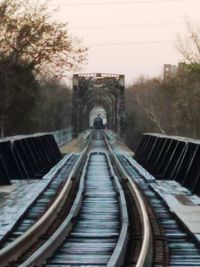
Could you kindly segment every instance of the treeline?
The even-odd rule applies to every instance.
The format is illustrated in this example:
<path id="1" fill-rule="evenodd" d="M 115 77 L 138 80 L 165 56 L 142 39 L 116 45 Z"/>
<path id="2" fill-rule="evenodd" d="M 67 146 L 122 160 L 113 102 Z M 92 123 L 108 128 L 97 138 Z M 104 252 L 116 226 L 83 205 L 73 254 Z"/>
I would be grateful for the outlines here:
<path id="1" fill-rule="evenodd" d="M 69 88 L 55 77 L 51 77 L 48 81 L 43 82 L 36 80 L 32 72 L 28 72 L 26 71 L 21 73 L 22 66 L 18 66 L 19 72 L 15 73 L 12 65 L 12 70 L 13 76 L 7 80 L 7 91 L 0 90 L 0 96 L 1 132 L 2 136 L 9 136 L 21 134 L 28 134 L 36 132 L 52 131 L 69 127 L 71 124 L 71 89 Z"/>
<path id="2" fill-rule="evenodd" d="M 151 79 L 141 77 L 128 88 L 126 93 L 127 113 L 126 141 L 131 148 L 136 149 L 142 133 L 147 132 L 152 132 L 196 138 L 200 138 L 200 26 L 193 23 L 186 17 L 185 23 L 186 27 L 186 31 L 184 35 L 179 35 L 176 44 L 177 50 L 182 57 L 182 61 L 186 64 L 180 64 L 184 67 L 178 70 L 174 78 L 162 79 L 155 78 Z"/>
<path id="3" fill-rule="evenodd" d="M 19 134 L 27 134 L 35 132 L 56 130 L 70 126 L 71 110 L 71 90 L 61 82 L 63 77 L 68 71 L 78 67 L 85 61 L 87 49 L 82 46 L 79 40 L 73 38 L 67 29 L 67 25 L 53 20 L 51 14 L 49 14 L 46 4 L 32 3 L 35 1 L 27 0 L 2 0 L 0 3 L 0 97 L 0 126 L 1 136 L 7 136 Z"/>
<path id="4" fill-rule="evenodd" d="M 127 89 L 126 96 L 127 112 L 126 135 L 126 143 L 135 150 L 143 132 L 153 132 L 173 135 L 184 136 L 194 138 L 200 138 L 200 72 L 198 67 L 193 65 L 188 65 L 182 73 L 177 74 L 177 76 L 166 81 L 159 79 L 150 79 L 143 77 L 140 78 Z"/>
<path id="5" fill-rule="evenodd" d="M 36 104 L 34 115 L 36 125 L 35 132 L 42 131 L 53 131 L 66 128 L 71 126 L 71 112 L 72 108 L 71 99 L 72 93 L 71 89 L 64 84 L 53 78 L 41 86 L 40 95 Z"/>

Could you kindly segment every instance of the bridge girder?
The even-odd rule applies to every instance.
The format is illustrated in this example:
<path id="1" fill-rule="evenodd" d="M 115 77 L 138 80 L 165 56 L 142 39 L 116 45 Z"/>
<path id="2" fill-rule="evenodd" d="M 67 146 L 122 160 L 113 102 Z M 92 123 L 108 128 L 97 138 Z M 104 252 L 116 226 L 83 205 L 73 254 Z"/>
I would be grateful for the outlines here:
<path id="1" fill-rule="evenodd" d="M 102 106 L 105 110 L 108 116 L 107 121 L 107 127 L 116 132 L 122 136 L 123 135 L 125 115 L 124 93 L 125 89 L 124 84 L 124 75 L 106 74 L 98 73 L 94 74 L 73 74 L 73 94 L 72 103 L 73 107 L 72 114 L 72 122 L 74 137 L 80 132 L 88 128 L 89 126 L 89 115 L 92 109 L 96 106 Z"/>

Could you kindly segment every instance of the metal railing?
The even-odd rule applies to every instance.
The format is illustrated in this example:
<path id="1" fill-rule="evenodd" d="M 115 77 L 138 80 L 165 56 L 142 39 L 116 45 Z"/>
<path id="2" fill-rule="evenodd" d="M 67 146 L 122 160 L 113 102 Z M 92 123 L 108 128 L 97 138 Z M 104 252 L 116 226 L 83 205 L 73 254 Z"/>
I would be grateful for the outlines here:
<path id="1" fill-rule="evenodd" d="M 72 139 L 72 129 L 70 126 L 69 128 L 53 131 L 51 132 L 53 135 L 59 147 L 66 144 L 67 143 Z"/>

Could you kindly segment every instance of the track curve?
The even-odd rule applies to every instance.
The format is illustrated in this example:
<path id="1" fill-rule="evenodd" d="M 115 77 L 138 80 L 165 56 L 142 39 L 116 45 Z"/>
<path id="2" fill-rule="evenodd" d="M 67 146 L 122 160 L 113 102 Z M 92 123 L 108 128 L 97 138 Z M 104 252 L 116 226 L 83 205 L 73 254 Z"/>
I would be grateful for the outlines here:
<path id="1" fill-rule="evenodd" d="M 151 230 L 147 212 L 143 199 L 137 187 L 124 171 L 102 131 L 98 131 L 93 134 L 93 139 L 91 138 L 70 175 L 67 182 L 51 208 L 45 214 L 45 219 L 42 223 L 38 222 L 28 231 L 23 234 L 15 247 L 11 242 L 11 251 L 8 247 L 4 248 L 9 253 L 0 254 L 0 262 L 1 266 L 18 266 L 24 267 L 39 266 L 55 267 L 62 266 L 80 266 L 84 265 L 93 266 L 122 266 L 127 255 L 127 250 L 128 242 L 133 241 L 128 236 L 129 213 L 126 202 L 128 198 L 124 194 L 122 185 L 126 183 L 129 194 L 130 206 L 134 205 L 137 219 L 141 224 L 140 228 L 141 232 L 136 234 L 142 239 L 136 249 L 137 253 L 134 254 L 135 262 L 134 266 L 138 267 L 151 266 Z M 48 229 L 54 223 L 55 217 L 58 224 L 60 213 L 65 214 L 65 205 L 69 199 L 69 194 L 74 188 L 73 183 L 79 184 L 77 193 L 72 205 L 66 217 L 60 220 L 60 224 L 50 236 Z M 44 239 L 44 241 L 40 246 L 35 243 L 39 239 Z M 27 248 L 34 245 L 35 249 L 31 252 L 27 251 Z M 23 254 L 28 256 L 22 257 Z M 131 224 L 135 223 L 131 220 Z M 7 258 L 11 255 L 10 259 Z"/>

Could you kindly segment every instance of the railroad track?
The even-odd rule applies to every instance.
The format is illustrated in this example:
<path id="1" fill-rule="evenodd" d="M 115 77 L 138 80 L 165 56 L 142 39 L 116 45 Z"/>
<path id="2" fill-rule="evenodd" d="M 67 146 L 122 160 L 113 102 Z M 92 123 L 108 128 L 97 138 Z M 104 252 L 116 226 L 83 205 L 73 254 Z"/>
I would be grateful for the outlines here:
<path id="1" fill-rule="evenodd" d="M 199 243 L 197 246 L 196 240 L 190 235 L 188 231 L 180 222 L 176 217 L 175 214 L 170 211 L 168 207 L 157 193 L 155 193 L 153 189 L 150 185 L 144 178 L 137 170 L 127 157 L 123 155 L 117 155 L 118 159 L 124 167 L 126 171 L 130 176 L 138 185 L 142 190 L 148 202 L 151 214 L 153 233 L 153 241 L 155 245 L 154 256 L 154 266 L 179 267 L 195 267 L 200 266 L 200 252 Z"/>
<path id="2" fill-rule="evenodd" d="M 49 174 L 48 175 L 49 182 L 45 189 L 44 189 L 29 207 L 19 220 L 16 223 L 11 231 L 1 240 L 0 245 L 0 249 L 6 246 L 18 238 L 37 222 L 47 210 L 53 202 L 58 195 L 61 189 L 66 182 L 69 175 L 71 171 L 79 156 L 75 154 L 71 154 L 66 156 L 56 168 L 56 169 Z"/>
<path id="3" fill-rule="evenodd" d="M 49 267 L 68 266 L 79 266 L 83 265 L 96 266 L 122 266 L 127 257 L 134 257 L 129 262 L 135 263 L 130 266 L 142 267 L 143 266 L 151 266 L 151 260 L 152 256 L 151 247 L 151 231 L 146 209 L 145 204 L 137 187 L 129 176 L 126 175 L 113 152 L 108 142 L 101 131 L 97 131 L 80 156 L 62 189 L 56 199 L 42 217 L 27 230 L 16 239 L 0 250 L 0 266 L 24 266 L 45 266 Z M 140 222 L 139 233 L 132 234 L 131 230 L 128 226 L 130 219 L 130 224 L 134 225 L 133 218 Z M 136 241 L 133 252 L 130 256 L 128 249 L 132 241 Z M 127 210 L 127 206 L 129 207 L 134 206 L 134 211 Z M 133 213 L 134 217 L 129 215 Z"/>
<path id="4" fill-rule="evenodd" d="M 111 166 L 105 153 L 95 154 L 97 153 L 91 153 L 85 168 L 86 168 L 82 175 L 82 179 L 81 183 L 84 184 L 80 189 L 83 196 L 81 207 L 72 230 L 63 243 L 44 266 L 67 266 L 72 264 L 75 265 L 106 265 L 111 264 L 113 265 L 120 264 L 124 251 L 118 248 L 120 244 L 124 244 L 124 250 L 128 239 L 128 220 L 126 204 L 123 192 L 117 178 L 115 176 Z"/>

